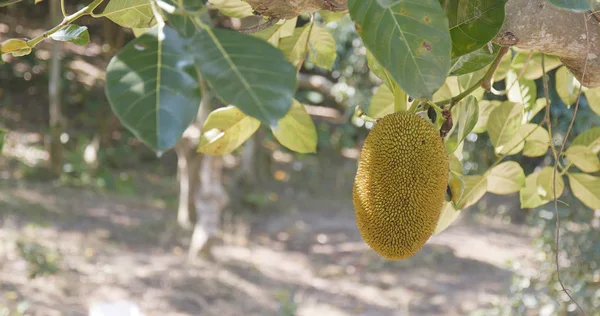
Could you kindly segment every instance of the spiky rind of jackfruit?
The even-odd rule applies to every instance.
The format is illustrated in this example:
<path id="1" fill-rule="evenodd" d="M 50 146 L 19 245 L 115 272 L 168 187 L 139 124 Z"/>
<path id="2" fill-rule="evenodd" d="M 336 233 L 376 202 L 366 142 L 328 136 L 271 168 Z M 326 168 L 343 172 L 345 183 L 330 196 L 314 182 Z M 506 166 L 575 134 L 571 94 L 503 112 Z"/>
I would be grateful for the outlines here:
<path id="1" fill-rule="evenodd" d="M 396 260 L 406 259 L 420 250 L 435 230 L 443 204 L 448 183 L 449 161 L 443 141 L 435 127 L 428 121 L 413 113 L 405 112 L 397 112 L 386 116 L 377 122 L 369 133 L 362 148 L 353 189 L 353 200 L 357 225 L 364 240 L 370 247 L 383 257 Z"/>

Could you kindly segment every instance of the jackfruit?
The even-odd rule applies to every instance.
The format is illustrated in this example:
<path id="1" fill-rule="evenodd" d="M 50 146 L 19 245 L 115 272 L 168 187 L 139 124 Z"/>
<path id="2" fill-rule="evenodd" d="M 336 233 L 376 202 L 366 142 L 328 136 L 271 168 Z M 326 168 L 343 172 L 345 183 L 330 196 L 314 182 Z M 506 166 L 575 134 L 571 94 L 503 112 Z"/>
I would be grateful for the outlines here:
<path id="1" fill-rule="evenodd" d="M 413 113 L 407 112 L 397 112 L 384 117 L 377 122 L 369 133 L 361 151 L 353 188 L 353 201 L 357 226 L 365 242 L 375 251 L 384 258 L 398 260 L 406 259 L 420 250 L 435 230 L 443 205 L 448 184 L 449 160 L 442 138 L 432 123 Z"/>

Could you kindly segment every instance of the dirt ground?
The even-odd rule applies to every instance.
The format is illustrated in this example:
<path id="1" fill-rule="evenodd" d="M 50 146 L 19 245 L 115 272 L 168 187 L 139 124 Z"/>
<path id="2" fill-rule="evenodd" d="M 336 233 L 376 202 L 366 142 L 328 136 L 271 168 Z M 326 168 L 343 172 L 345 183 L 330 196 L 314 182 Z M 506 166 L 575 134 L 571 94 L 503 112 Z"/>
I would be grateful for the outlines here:
<path id="1" fill-rule="evenodd" d="M 512 274 L 511 261 L 528 262 L 533 252 L 528 231 L 521 227 L 490 220 L 462 220 L 438 236 L 434 236 L 418 254 L 406 261 L 389 261 L 380 258 L 363 243 L 356 228 L 350 199 L 310 198 L 301 194 L 284 194 L 270 207 L 277 212 L 255 214 L 251 220 L 227 220 L 224 242 L 215 247 L 214 262 L 200 259 L 193 262 L 186 261 L 186 248 L 190 234 L 174 227 L 174 210 L 144 200 L 58 187 L 45 183 L 0 180 L 0 294 L 0 305 L 14 306 L 26 301 L 29 315 L 86 315 L 91 303 L 130 300 L 139 305 L 145 315 L 464 315 L 479 309 L 504 304 Z M 35 241 L 57 255 L 58 273 L 29 280 L 29 267 L 15 246 L 17 241 Z"/>

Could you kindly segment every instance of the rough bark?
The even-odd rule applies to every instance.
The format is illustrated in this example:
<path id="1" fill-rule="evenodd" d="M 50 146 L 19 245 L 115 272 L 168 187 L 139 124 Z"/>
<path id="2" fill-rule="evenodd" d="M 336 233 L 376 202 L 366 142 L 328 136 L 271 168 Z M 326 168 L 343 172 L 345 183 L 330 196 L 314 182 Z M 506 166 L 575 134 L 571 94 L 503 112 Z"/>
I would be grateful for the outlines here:
<path id="1" fill-rule="evenodd" d="M 259 15 L 279 19 L 291 19 L 305 13 L 311 13 L 319 10 L 340 11 L 347 11 L 346 0 L 246 0 Z"/>
<path id="2" fill-rule="evenodd" d="M 534 50 L 545 53 L 558 56 L 577 78 L 581 78 L 585 60 L 587 43 L 584 16 L 588 16 L 588 26 L 590 46 L 587 70 L 583 84 L 588 87 L 600 87 L 600 26 L 597 20 L 588 13 L 578 13 L 559 9 L 550 4 L 545 0 L 509 0 L 506 6 L 506 16 L 504 24 L 496 40 L 499 44 L 513 45 L 523 49 Z"/>
<path id="3" fill-rule="evenodd" d="M 185 132 L 182 138 L 174 148 L 177 154 L 178 170 L 177 174 L 179 182 L 179 203 L 177 215 L 177 219 L 179 226 L 185 229 L 191 228 L 193 225 L 195 214 L 194 193 L 198 185 L 198 179 L 201 157 L 195 150 L 197 146 L 200 133 L 199 127 L 193 123 Z"/>
<path id="4" fill-rule="evenodd" d="M 512 45 L 524 49 L 534 50 L 545 53 L 558 56 L 577 78 L 581 78 L 586 56 L 586 44 L 584 15 L 588 15 L 588 26 L 590 38 L 590 47 L 586 74 L 583 84 L 588 87 L 600 87 L 600 22 L 588 13 L 578 13 L 556 8 L 545 0 L 508 0 L 506 6 L 506 18 L 502 29 L 494 41 L 506 45 Z M 290 19 L 304 13 L 320 10 L 341 11 L 347 10 L 346 0 L 247 0 L 256 12 L 261 15 L 281 19 Z"/>
<path id="5" fill-rule="evenodd" d="M 196 221 L 188 253 L 188 259 L 193 260 L 200 252 L 205 257 L 212 257 L 211 250 L 213 242 L 220 224 L 221 211 L 229 204 L 229 198 L 227 192 L 223 184 L 222 176 L 223 166 L 223 158 L 219 156 L 215 156 L 205 155 L 201 162 L 199 187 L 195 193 L 195 204 L 198 217 Z"/>

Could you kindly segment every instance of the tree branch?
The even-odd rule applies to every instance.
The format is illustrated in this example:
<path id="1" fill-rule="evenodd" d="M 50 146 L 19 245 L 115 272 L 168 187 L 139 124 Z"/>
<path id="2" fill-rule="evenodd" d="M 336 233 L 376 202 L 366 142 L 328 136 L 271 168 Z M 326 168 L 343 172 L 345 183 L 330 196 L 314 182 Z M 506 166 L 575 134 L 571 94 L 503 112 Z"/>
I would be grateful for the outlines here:
<path id="1" fill-rule="evenodd" d="M 563 62 L 577 78 L 582 78 L 586 57 L 590 58 L 583 84 L 587 87 L 600 87 L 600 28 L 596 23 L 594 27 L 590 27 L 588 35 L 590 44 L 589 51 L 586 52 L 587 39 L 586 32 L 586 27 L 580 13 L 560 9 L 552 5 L 545 0 L 509 0 L 506 5 L 506 17 L 502 28 L 495 40 L 498 44 L 505 44 L 508 39 L 512 38 L 512 45 L 522 49 L 534 50 L 559 57 Z"/>

